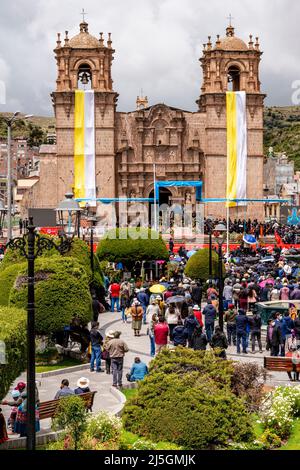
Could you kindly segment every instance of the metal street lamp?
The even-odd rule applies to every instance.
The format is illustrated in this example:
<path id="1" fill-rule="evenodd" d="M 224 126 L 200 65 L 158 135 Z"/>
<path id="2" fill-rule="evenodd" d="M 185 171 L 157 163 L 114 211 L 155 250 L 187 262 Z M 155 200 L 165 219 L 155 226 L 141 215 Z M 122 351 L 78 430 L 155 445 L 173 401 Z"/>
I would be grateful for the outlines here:
<path id="1" fill-rule="evenodd" d="M 4 205 L 2 200 L 0 200 L 0 235 L 3 236 L 3 229 L 5 217 L 7 213 L 7 210 Z"/>
<path id="2" fill-rule="evenodd" d="M 35 410 L 36 406 L 35 391 L 35 259 L 45 251 L 54 248 L 61 254 L 67 253 L 71 249 L 72 240 L 68 239 L 62 237 L 59 245 L 49 238 L 42 237 L 35 232 L 35 228 L 32 217 L 29 217 L 28 232 L 21 237 L 15 238 L 9 241 L 6 246 L 11 249 L 18 249 L 23 256 L 28 260 L 28 293 L 27 316 L 27 422 L 27 437 L 26 446 L 27 450 L 35 450 L 36 437 L 35 424 Z"/>
<path id="3" fill-rule="evenodd" d="M 97 222 L 97 218 L 95 217 L 89 217 L 88 220 L 90 223 L 90 258 L 92 275 L 92 279 L 94 279 L 94 227 L 95 227 Z"/>
<path id="4" fill-rule="evenodd" d="M 69 239 L 73 239 L 76 233 L 79 239 L 80 237 L 80 217 L 82 210 L 79 205 L 78 202 L 73 199 L 73 193 L 65 193 L 65 199 L 59 203 L 57 208 L 55 210 L 57 214 L 58 220 L 58 224 L 60 228 L 61 233 Z"/>
<path id="5" fill-rule="evenodd" d="M 12 209 L 12 200 L 11 196 L 12 190 L 12 180 L 11 157 L 11 131 L 13 123 L 18 120 L 25 120 L 34 116 L 32 115 L 25 115 L 24 117 L 20 117 L 20 112 L 16 111 L 12 117 L 8 118 L 4 117 L 3 119 L 6 124 L 7 128 L 7 210 L 8 214 L 7 225 L 8 226 L 7 231 L 7 243 L 12 239 L 12 225 L 11 221 Z"/>
<path id="6" fill-rule="evenodd" d="M 223 267 L 222 262 L 223 258 L 222 253 L 222 246 L 225 240 L 226 234 L 226 227 L 222 224 L 217 224 L 213 231 L 214 237 L 218 245 L 218 264 L 219 286 L 219 326 L 223 332 L 223 317 L 224 313 L 223 300 Z"/>

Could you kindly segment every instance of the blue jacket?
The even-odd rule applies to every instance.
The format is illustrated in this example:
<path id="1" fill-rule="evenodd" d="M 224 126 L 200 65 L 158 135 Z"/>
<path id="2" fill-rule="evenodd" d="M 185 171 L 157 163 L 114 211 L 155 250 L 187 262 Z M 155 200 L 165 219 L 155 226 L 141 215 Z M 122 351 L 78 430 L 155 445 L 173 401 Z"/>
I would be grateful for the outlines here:
<path id="1" fill-rule="evenodd" d="M 197 325 L 199 325 L 199 323 L 197 319 L 193 316 L 190 316 L 185 319 L 184 326 L 186 330 L 186 333 L 189 339 L 191 338 L 194 331 Z"/>
<path id="2" fill-rule="evenodd" d="M 146 307 L 149 303 L 149 299 L 148 295 L 144 292 L 140 292 L 137 294 L 137 298 L 139 302 L 140 302 L 142 306 Z"/>
<path id="3" fill-rule="evenodd" d="M 293 329 L 294 325 L 294 323 L 290 316 L 286 316 L 288 317 L 283 317 L 281 326 L 281 330 L 283 339 L 285 339 L 287 334 L 288 335 L 291 334 L 291 329 Z"/>
<path id="4" fill-rule="evenodd" d="M 173 332 L 173 336 L 174 346 L 181 345 L 186 346 L 187 332 L 184 326 L 182 325 L 178 325 L 174 328 Z"/>
<path id="5" fill-rule="evenodd" d="M 148 368 L 146 364 L 142 362 L 138 363 L 134 363 L 132 367 L 131 368 L 130 374 L 131 376 L 131 380 L 134 381 L 143 380 L 144 378 L 148 373 Z"/>
<path id="6" fill-rule="evenodd" d="M 248 319 L 246 315 L 245 314 L 241 314 L 239 313 L 236 318 L 236 329 L 237 333 L 246 333 L 247 329 Z"/>
<path id="7" fill-rule="evenodd" d="M 203 314 L 205 317 L 205 324 L 213 324 L 216 318 L 216 311 L 215 307 L 211 304 L 207 304 L 203 310 Z"/>

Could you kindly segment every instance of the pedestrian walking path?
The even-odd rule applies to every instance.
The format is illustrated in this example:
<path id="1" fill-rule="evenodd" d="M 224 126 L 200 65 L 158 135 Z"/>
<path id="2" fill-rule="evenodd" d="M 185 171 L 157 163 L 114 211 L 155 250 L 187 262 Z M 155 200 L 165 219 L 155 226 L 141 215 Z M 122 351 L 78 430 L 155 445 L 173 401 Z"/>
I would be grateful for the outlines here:
<path id="1" fill-rule="evenodd" d="M 64 374 L 60 371 L 59 375 L 53 375 L 39 379 L 37 376 L 40 401 L 45 401 L 53 399 L 60 386 L 61 380 L 65 378 L 69 380 L 71 388 L 76 388 L 77 380 L 82 376 L 87 377 L 90 381 L 90 388 L 92 391 L 96 390 L 93 412 L 97 412 L 103 410 L 114 413 L 119 409 L 120 403 L 116 397 L 111 393 L 112 379 L 112 375 L 102 373 L 90 372 L 88 363 L 83 370 L 68 372 Z M 147 333 L 147 325 L 143 325 L 140 336 L 134 336 L 130 321 L 127 324 L 122 322 L 120 312 L 106 312 L 99 315 L 100 330 L 103 335 L 109 330 L 117 330 L 122 332 L 121 338 L 128 344 L 129 352 L 125 355 L 124 364 L 123 384 L 127 384 L 126 374 L 130 369 L 136 356 L 139 356 L 143 362 L 147 364 L 151 361 L 150 348 L 150 342 Z M 228 359 L 237 360 L 245 362 L 255 362 L 263 366 L 263 356 L 270 352 L 259 353 L 237 354 L 235 346 L 230 346 L 227 351 Z M 286 373 L 273 373 L 272 371 L 266 385 L 273 386 L 290 383 Z M 51 424 L 51 419 L 41 421 L 41 433 L 50 430 Z M 24 372 L 14 383 L 10 391 L 14 388 L 17 382 L 22 380 L 26 382 L 26 375 Z M 8 418 L 10 411 L 10 407 L 4 406 L 2 407 L 5 418 Z M 102 368 L 105 369 L 104 361 L 102 361 Z M 10 392 L 6 398 L 11 399 Z M 298 384 L 293 382 L 292 385 Z"/>

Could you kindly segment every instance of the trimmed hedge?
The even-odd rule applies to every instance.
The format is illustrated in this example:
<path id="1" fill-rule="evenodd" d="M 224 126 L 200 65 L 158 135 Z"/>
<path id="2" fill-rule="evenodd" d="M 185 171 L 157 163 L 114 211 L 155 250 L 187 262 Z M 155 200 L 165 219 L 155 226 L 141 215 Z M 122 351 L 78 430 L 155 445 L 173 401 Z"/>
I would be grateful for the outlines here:
<path id="1" fill-rule="evenodd" d="M 205 280 L 209 279 L 209 249 L 205 248 L 198 251 L 193 255 L 190 258 L 187 263 L 184 271 L 187 276 L 193 279 L 197 279 L 205 281 Z M 218 278 L 219 275 L 218 270 L 218 255 L 213 249 L 212 254 L 212 278 Z M 225 268 L 223 263 L 223 271 L 225 275 Z"/>
<path id="2" fill-rule="evenodd" d="M 106 236 L 99 244 L 97 248 L 97 254 L 100 260 L 104 260 L 114 262 L 133 263 L 136 261 L 167 260 L 169 259 L 169 254 L 164 241 L 157 233 L 149 229 L 139 228 L 124 228 L 108 231 Z"/>
<path id="3" fill-rule="evenodd" d="M 20 263 L 14 264 L 1 271 L 0 272 L 0 305 L 5 306 L 9 306 L 9 300 L 10 292 L 12 288 L 20 270 L 26 266 L 26 263 Z"/>
<path id="4" fill-rule="evenodd" d="M 36 333 L 49 335 L 62 330 L 65 325 L 69 325 L 73 317 L 76 316 L 86 325 L 91 319 L 91 297 L 89 289 L 89 279 L 83 266 L 75 258 L 62 257 L 59 255 L 46 259 L 41 258 L 36 260 L 35 267 L 35 294 L 36 316 Z M 18 307 L 26 307 L 27 301 L 27 266 L 24 266 L 19 272 L 15 284 L 12 289 L 10 295 L 10 305 L 14 305 Z"/>
<path id="5" fill-rule="evenodd" d="M 0 309 L 0 341 L 5 342 L 6 358 L 6 364 L 0 364 L 0 399 L 3 399 L 7 393 L 11 384 L 26 368 L 26 311 L 11 307 L 1 307 Z"/>
<path id="6" fill-rule="evenodd" d="M 125 406 L 123 416 L 124 425 L 127 430 L 153 440 L 167 440 L 186 449 L 209 449 L 227 447 L 232 439 L 236 442 L 249 442 L 253 440 L 253 428 L 251 416 L 247 411 L 243 400 L 232 393 L 230 386 L 230 378 L 233 371 L 233 365 L 228 361 L 215 357 L 213 353 L 207 352 L 190 351 L 177 347 L 175 351 L 164 350 L 151 362 L 150 373 L 138 386 L 138 394 L 129 399 Z"/>

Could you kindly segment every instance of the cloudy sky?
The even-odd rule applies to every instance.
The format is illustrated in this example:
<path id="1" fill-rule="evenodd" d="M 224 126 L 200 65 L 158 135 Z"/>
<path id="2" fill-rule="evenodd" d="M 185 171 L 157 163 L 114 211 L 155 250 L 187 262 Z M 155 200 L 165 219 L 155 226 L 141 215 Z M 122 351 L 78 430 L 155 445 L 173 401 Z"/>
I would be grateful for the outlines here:
<path id="1" fill-rule="evenodd" d="M 260 38 L 261 48 L 264 52 L 261 65 L 261 79 L 263 91 L 268 95 L 266 105 L 292 105 L 292 83 L 300 78 L 300 33 L 299 28 L 300 0 L 113 0 L 13 0 L 6 2 L 2 0 L 0 14 L 0 80 L 6 84 L 6 104 L 0 104 L 0 111 L 20 111 L 40 115 L 53 115 L 49 94 L 55 89 L 56 67 L 53 51 L 56 44 L 56 33 L 69 30 L 69 38 L 78 33 L 81 9 L 85 7 L 90 32 L 98 37 L 99 31 L 112 32 L 113 46 L 116 50 L 113 66 L 114 89 L 119 93 L 118 110 L 127 111 L 134 109 L 136 97 L 142 87 L 149 100 L 149 104 L 160 102 L 194 111 L 196 107 L 195 101 L 199 95 L 202 77 L 198 60 L 201 55 L 202 45 L 210 34 L 214 40 L 217 34 L 224 36 L 230 12 L 234 18 L 233 23 L 236 29 L 236 35 L 247 41 L 250 33 Z"/>

